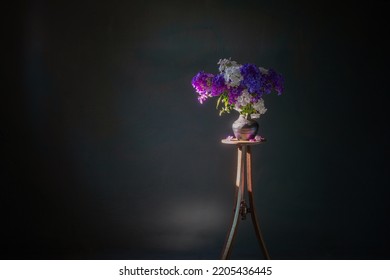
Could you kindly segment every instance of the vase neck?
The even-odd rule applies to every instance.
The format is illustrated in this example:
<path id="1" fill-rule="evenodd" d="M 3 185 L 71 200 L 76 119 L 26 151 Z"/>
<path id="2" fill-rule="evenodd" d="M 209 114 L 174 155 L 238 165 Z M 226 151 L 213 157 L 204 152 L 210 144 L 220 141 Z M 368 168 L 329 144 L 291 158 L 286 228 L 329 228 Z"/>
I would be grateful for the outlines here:
<path id="1" fill-rule="evenodd" d="M 240 114 L 240 118 L 243 118 L 247 120 L 251 120 L 251 115 L 249 114 Z"/>

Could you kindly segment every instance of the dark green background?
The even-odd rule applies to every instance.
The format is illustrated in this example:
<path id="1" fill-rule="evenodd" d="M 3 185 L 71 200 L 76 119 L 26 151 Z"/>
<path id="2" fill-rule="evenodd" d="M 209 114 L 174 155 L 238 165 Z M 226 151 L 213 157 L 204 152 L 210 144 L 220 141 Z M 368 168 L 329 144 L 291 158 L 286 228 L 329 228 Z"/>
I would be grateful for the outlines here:
<path id="1" fill-rule="evenodd" d="M 222 145 L 219 141 L 231 133 L 231 124 L 239 115 L 234 113 L 219 118 L 213 99 L 200 106 L 191 84 L 192 77 L 200 70 L 217 74 L 217 60 L 230 57 L 240 63 L 252 63 L 281 72 L 285 79 L 285 93 L 281 96 L 271 95 L 264 97 L 268 112 L 260 119 L 261 135 L 267 138 L 266 144 L 253 148 L 253 166 L 256 201 L 264 236 L 273 259 L 388 259 L 390 246 L 388 219 L 389 203 L 387 95 L 389 78 L 387 49 L 389 1 L 377 1 L 350 5 L 310 2 L 246 1 L 30 1 L 19 5 L 5 16 L 13 54 L 2 53 L 9 64 L 6 81 L 10 87 L 4 94 L 3 107 L 5 125 L 1 128 L 2 150 L 2 241 L 0 253 L 3 259 L 218 259 L 226 236 L 232 209 L 236 153 L 234 148 Z M 240 224 L 232 259 L 254 259 L 263 257 L 257 245 L 250 220 Z"/>

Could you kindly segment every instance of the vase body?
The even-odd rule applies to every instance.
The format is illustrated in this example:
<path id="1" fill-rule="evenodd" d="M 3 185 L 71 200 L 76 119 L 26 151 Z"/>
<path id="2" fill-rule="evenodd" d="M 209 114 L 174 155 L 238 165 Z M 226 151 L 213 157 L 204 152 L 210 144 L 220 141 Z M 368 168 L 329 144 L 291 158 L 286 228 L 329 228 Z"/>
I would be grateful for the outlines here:
<path id="1" fill-rule="evenodd" d="M 238 140 L 243 140 L 247 141 L 255 138 L 257 134 L 259 126 L 257 122 L 249 117 L 248 118 L 244 117 L 246 116 L 240 115 L 238 119 L 234 122 L 232 126 L 233 132 L 235 136 Z"/>

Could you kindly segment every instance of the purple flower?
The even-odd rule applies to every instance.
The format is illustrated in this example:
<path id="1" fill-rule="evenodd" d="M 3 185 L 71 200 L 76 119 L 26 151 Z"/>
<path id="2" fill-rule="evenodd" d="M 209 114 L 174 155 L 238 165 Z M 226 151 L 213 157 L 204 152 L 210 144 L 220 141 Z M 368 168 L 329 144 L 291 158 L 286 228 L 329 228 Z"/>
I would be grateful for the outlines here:
<path id="1" fill-rule="evenodd" d="M 211 96 L 218 96 L 222 94 L 227 88 L 227 87 L 225 83 L 224 75 L 223 74 L 219 74 L 214 77 L 212 81 Z"/>
<path id="2" fill-rule="evenodd" d="M 197 93 L 199 102 L 203 103 L 209 98 L 214 97 L 218 97 L 217 107 L 222 106 L 220 114 L 227 112 L 228 113 L 233 109 L 237 109 L 240 113 L 249 114 L 264 114 L 266 110 L 264 107 L 262 98 L 265 94 L 269 94 L 274 91 L 280 96 L 284 90 L 284 81 L 282 76 L 272 69 L 268 70 L 262 67 L 258 67 L 254 64 L 249 64 L 240 65 L 233 61 L 225 59 L 219 61 L 220 67 L 220 73 L 215 75 L 201 71 L 194 76 L 192 80 L 192 85 Z"/>
<path id="3" fill-rule="evenodd" d="M 261 135 L 256 135 L 255 138 L 256 141 L 261 141 L 265 139 L 260 136 Z"/>
<path id="4" fill-rule="evenodd" d="M 277 76 L 275 80 L 274 81 L 274 88 L 277 93 L 278 91 L 278 95 L 281 95 L 283 93 L 284 89 L 284 81 L 283 77 L 279 74 L 277 74 Z"/>
<path id="5" fill-rule="evenodd" d="M 203 104 L 203 103 L 209 96 L 206 94 L 199 94 L 198 99 L 199 103 L 202 104 Z"/>
<path id="6" fill-rule="evenodd" d="M 272 69 L 269 69 L 267 77 L 267 84 L 269 84 L 271 88 L 277 92 L 279 96 L 280 95 L 281 95 L 284 89 L 284 81 L 282 76 Z"/>
<path id="7" fill-rule="evenodd" d="M 229 88 L 228 96 L 229 102 L 229 104 L 236 104 L 237 100 L 237 99 L 241 94 L 244 89 L 244 87 L 240 86 L 236 87 L 233 87 Z"/>
<path id="8" fill-rule="evenodd" d="M 213 74 L 206 73 L 202 71 L 200 72 L 192 78 L 192 85 L 199 94 L 203 94 L 207 93 L 207 94 L 211 93 L 212 81 L 212 80 L 214 76 Z"/>
<path id="9" fill-rule="evenodd" d="M 256 103 L 260 100 L 262 96 L 262 92 L 261 92 L 257 94 L 253 94 L 251 97 L 251 103 L 255 104 Z"/>
<path id="10" fill-rule="evenodd" d="M 212 80 L 214 76 L 213 74 L 206 73 L 202 71 L 193 77 L 192 81 L 192 85 L 196 91 L 199 95 L 198 97 L 198 101 L 202 104 L 210 95 L 212 90 Z"/>
<path id="11" fill-rule="evenodd" d="M 263 82 L 263 78 L 257 66 L 253 64 L 245 64 L 241 67 L 240 71 L 243 78 L 243 79 L 241 83 L 243 86 L 247 88 L 249 93 L 253 93 L 261 95 L 261 89 Z"/>

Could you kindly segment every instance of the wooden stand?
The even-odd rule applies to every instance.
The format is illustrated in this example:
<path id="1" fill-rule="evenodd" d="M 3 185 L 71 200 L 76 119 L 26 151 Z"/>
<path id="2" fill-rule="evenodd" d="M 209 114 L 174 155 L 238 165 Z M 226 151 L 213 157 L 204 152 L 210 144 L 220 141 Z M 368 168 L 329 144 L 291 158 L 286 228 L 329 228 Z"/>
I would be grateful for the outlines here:
<path id="1" fill-rule="evenodd" d="M 266 259 L 270 259 L 260 228 L 254 205 L 254 200 L 252 184 L 251 150 L 251 146 L 260 144 L 265 141 L 241 141 L 233 139 L 223 139 L 221 143 L 236 145 L 238 153 L 237 164 L 237 174 L 236 178 L 234 212 L 230 229 L 228 233 L 222 253 L 221 259 L 225 260 L 229 259 L 232 249 L 232 245 L 236 235 L 240 215 L 242 220 L 246 220 L 246 215 L 250 213 L 251 218 L 259 244 L 265 258 Z M 249 208 L 245 200 L 245 190 L 247 190 L 249 198 Z M 245 188 L 245 174 L 246 176 L 246 184 L 247 188 Z"/>

